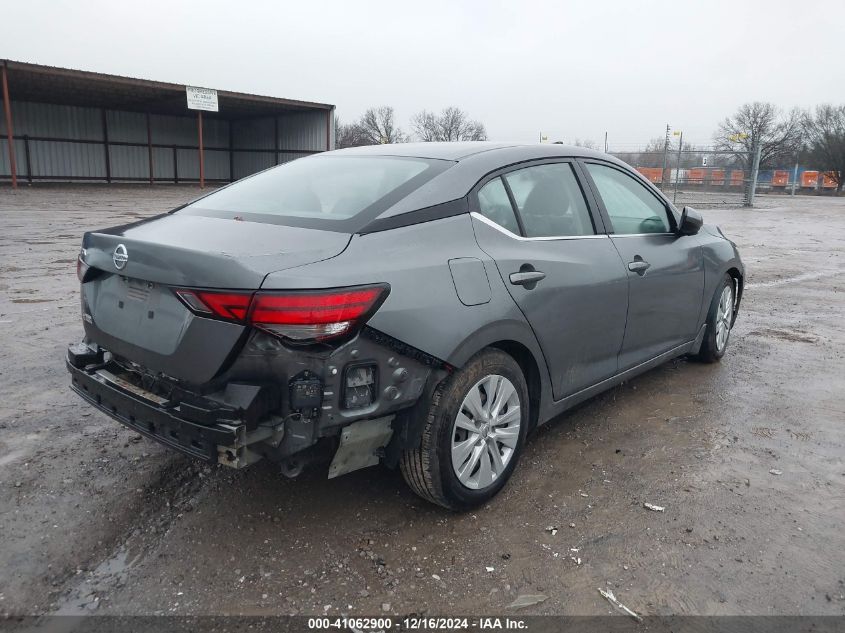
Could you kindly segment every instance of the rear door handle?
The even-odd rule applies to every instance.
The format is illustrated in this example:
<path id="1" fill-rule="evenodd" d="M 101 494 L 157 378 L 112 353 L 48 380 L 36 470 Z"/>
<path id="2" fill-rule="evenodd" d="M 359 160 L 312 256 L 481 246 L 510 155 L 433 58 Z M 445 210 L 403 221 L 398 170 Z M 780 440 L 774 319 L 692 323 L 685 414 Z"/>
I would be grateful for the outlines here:
<path id="1" fill-rule="evenodd" d="M 529 289 L 533 288 L 533 285 L 542 280 L 546 277 L 546 274 L 540 271 L 521 271 L 517 272 L 511 273 L 509 277 L 511 283 L 515 285 L 531 286 Z"/>
<path id="2" fill-rule="evenodd" d="M 628 268 L 629 270 L 638 274 L 641 276 L 644 275 L 648 268 L 650 268 L 650 264 L 637 256 L 634 261 L 628 263 Z"/>

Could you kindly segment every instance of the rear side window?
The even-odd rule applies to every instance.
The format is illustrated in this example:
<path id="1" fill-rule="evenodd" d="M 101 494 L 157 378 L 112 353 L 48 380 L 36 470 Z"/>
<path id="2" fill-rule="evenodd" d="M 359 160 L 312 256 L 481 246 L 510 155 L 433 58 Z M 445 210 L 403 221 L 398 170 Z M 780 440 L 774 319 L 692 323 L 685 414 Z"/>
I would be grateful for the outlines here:
<path id="1" fill-rule="evenodd" d="M 481 214 L 514 234 L 519 235 L 520 231 L 511 202 L 501 178 L 497 178 L 484 185 L 478 192 L 479 207 Z"/>
<path id="2" fill-rule="evenodd" d="M 652 194 L 645 186 L 621 171 L 607 166 L 588 162 L 586 166 L 597 188 L 611 221 L 615 233 L 620 234 L 662 233 L 671 232 L 665 205 Z"/>
<path id="3" fill-rule="evenodd" d="M 196 201 L 178 212 L 217 217 L 239 217 L 249 220 L 342 231 L 355 230 L 453 164 L 449 161 L 387 156 L 338 156 L 326 155 L 299 159 L 254 175 Z"/>
<path id="4" fill-rule="evenodd" d="M 588 208 L 570 163 L 554 163 L 525 168 L 509 173 L 504 176 L 512 192 L 520 214 L 526 237 L 555 237 L 591 235 L 595 233 Z"/>

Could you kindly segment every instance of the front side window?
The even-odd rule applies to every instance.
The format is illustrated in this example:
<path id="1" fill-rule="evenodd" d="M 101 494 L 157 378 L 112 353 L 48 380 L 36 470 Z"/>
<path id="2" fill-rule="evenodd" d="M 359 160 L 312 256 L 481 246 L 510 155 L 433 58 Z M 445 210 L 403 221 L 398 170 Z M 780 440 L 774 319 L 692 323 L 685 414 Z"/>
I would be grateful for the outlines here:
<path id="1" fill-rule="evenodd" d="M 483 186 L 478 193 L 479 209 L 481 214 L 514 234 L 519 235 L 520 231 L 513 208 L 501 178 L 496 178 Z"/>
<path id="2" fill-rule="evenodd" d="M 597 188 L 611 221 L 616 234 L 666 233 L 671 231 L 665 205 L 640 183 L 630 176 L 617 169 L 604 165 L 587 162 L 586 166 Z"/>
<path id="3" fill-rule="evenodd" d="M 593 235 L 595 232 L 586 203 L 573 171 L 572 166 L 568 163 L 554 163 L 525 168 L 509 173 L 504 176 L 513 194 L 524 228 L 526 237 L 559 237 Z"/>

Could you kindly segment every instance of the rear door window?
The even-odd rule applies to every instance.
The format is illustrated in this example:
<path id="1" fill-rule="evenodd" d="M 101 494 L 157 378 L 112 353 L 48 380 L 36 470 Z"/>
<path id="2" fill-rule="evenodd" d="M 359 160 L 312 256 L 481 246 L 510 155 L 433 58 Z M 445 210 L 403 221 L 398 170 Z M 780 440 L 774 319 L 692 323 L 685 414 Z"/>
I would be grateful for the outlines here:
<path id="1" fill-rule="evenodd" d="M 501 178 L 495 178 L 482 187 L 478 192 L 479 208 L 482 215 L 516 235 L 520 234 L 518 223 L 506 189 Z"/>
<path id="2" fill-rule="evenodd" d="M 616 234 L 669 233 L 671 229 L 665 205 L 641 183 L 618 169 L 605 165 L 594 163 L 586 163 L 586 167 L 590 174 L 607 211 Z"/>
<path id="3" fill-rule="evenodd" d="M 508 173 L 504 177 L 510 187 L 522 221 L 526 237 L 561 237 L 594 235 L 595 231 L 587 205 L 570 163 L 552 163 L 525 168 Z"/>

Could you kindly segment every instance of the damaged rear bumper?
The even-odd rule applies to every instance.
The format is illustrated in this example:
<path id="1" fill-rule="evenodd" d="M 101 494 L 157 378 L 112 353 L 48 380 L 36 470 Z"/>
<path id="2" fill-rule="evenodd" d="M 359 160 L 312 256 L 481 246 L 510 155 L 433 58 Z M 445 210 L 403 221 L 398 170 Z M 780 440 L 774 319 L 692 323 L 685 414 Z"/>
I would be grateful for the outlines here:
<path id="1" fill-rule="evenodd" d="M 226 370 L 204 385 L 192 385 L 149 370 L 133 361 L 114 354 L 91 340 L 68 347 L 67 368 L 72 378 L 72 389 L 93 406 L 127 427 L 180 452 L 237 469 L 264 459 L 280 464 L 284 475 L 295 476 L 308 464 L 330 460 L 329 478 L 382 462 L 393 468 L 404 450 L 418 445 L 426 411 L 431 390 L 450 370 L 444 363 L 379 333 L 365 330 L 364 334 L 337 348 L 288 348 L 269 335 L 253 331 L 242 350 Z"/>
<path id="2" fill-rule="evenodd" d="M 79 367 L 74 365 L 71 353 L 65 364 L 72 377 L 71 389 L 93 406 L 127 427 L 170 448 L 207 462 L 217 462 L 238 469 L 262 458 L 249 448 L 258 442 L 279 441 L 283 432 L 283 427 L 261 426 L 249 431 L 246 424 L 235 419 L 208 424 L 195 423 L 178 416 L 178 409 L 167 400 L 144 390 L 120 378 L 108 364 Z"/>

